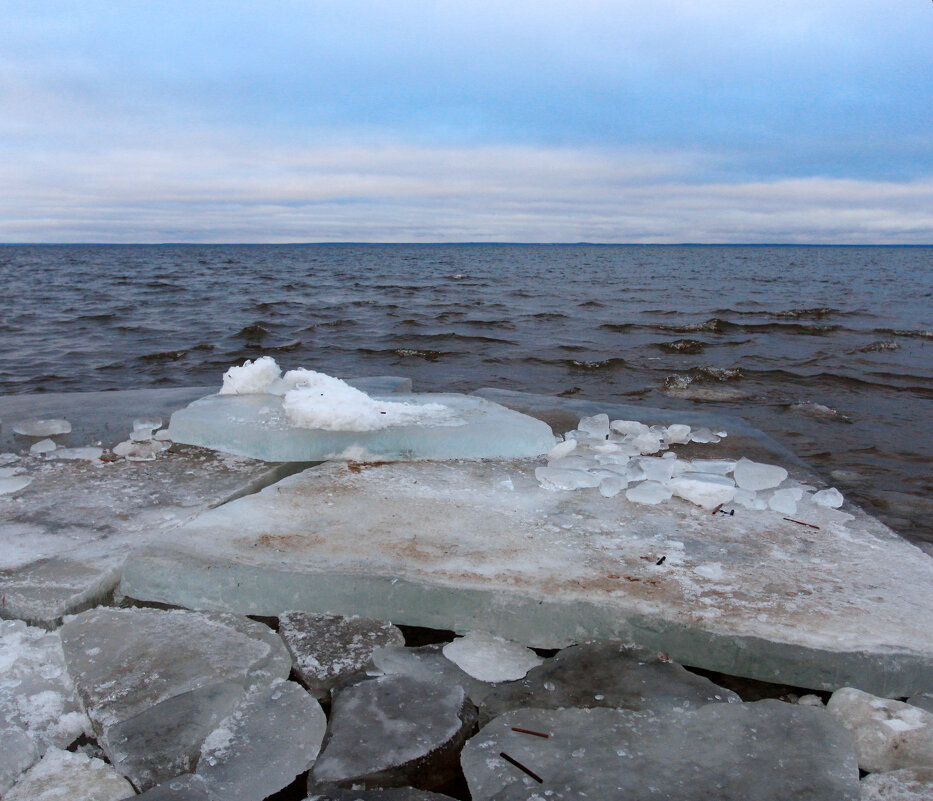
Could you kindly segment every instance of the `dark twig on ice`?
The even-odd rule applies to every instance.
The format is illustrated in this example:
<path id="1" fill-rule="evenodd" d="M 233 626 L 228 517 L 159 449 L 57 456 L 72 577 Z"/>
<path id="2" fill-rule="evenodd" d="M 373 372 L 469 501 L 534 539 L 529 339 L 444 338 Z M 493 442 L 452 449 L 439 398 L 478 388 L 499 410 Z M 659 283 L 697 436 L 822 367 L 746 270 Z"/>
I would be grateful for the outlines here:
<path id="1" fill-rule="evenodd" d="M 534 772 L 504 752 L 500 752 L 499 756 L 522 771 L 538 783 L 543 783 L 543 779 Z"/>
<path id="2" fill-rule="evenodd" d="M 517 732 L 531 735 L 543 738 L 549 738 L 549 734 L 539 732 L 518 727 L 511 727 L 513 731 Z"/>

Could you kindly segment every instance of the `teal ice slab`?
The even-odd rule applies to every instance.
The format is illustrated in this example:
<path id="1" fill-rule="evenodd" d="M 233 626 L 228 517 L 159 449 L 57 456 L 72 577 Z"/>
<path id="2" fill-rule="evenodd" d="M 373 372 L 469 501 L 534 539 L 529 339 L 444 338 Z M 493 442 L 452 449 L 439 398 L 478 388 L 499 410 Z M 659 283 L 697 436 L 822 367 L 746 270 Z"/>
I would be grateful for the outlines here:
<path id="1" fill-rule="evenodd" d="M 267 394 L 247 395 L 209 395 L 172 414 L 169 433 L 173 441 L 272 462 L 302 462 L 344 459 L 359 461 L 390 460 L 511 458 L 537 456 L 546 452 L 556 443 L 552 431 L 546 423 L 479 397 L 455 394 L 394 394 L 385 398 L 397 403 L 445 405 L 451 412 L 440 422 L 432 424 L 399 425 L 373 431 L 333 431 L 295 427 L 286 420 L 281 397 Z"/>

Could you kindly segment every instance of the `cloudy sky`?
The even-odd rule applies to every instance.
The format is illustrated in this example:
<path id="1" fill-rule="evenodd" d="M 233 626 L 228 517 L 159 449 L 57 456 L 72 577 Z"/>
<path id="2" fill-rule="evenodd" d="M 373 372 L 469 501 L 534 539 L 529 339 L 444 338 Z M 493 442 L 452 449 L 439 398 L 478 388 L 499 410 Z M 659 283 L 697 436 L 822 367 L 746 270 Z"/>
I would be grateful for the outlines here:
<path id="1" fill-rule="evenodd" d="M 179 242 L 407 241 L 933 243 L 933 4 L 927 0 L 716 0 L 490 1 L 329 0 L 230 2 L 4 0 L 0 14 L 0 242 Z"/>

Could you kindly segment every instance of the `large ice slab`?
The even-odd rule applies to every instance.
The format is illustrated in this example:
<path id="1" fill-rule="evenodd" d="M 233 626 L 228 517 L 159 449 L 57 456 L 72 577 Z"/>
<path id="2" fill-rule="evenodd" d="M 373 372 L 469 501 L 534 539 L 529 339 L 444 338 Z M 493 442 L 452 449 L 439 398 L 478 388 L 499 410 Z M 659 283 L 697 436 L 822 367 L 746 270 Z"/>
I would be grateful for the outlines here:
<path id="1" fill-rule="evenodd" d="M 121 588 L 130 597 L 198 608 L 229 609 L 248 614 L 273 615 L 291 609 L 369 616 L 406 624 L 462 631 L 478 629 L 532 646 L 559 647 L 588 638 L 629 640 L 666 653 L 680 663 L 768 681 L 820 689 L 856 686 L 879 695 L 906 696 L 929 688 L 933 682 L 933 560 L 868 516 L 811 505 L 805 526 L 769 509 L 716 515 L 676 497 L 654 507 L 629 503 L 622 494 L 606 499 L 595 488 L 556 493 L 540 487 L 535 477 L 536 459 L 499 462 L 396 463 L 370 466 L 332 463 L 306 470 L 258 493 L 215 509 L 174 532 L 172 548 L 132 555 L 125 566 Z"/>
<path id="2" fill-rule="evenodd" d="M 442 414 L 432 414 L 430 421 L 366 431 L 337 431 L 293 426 L 287 419 L 282 397 L 270 394 L 212 395 L 201 399 L 172 415 L 169 431 L 173 441 L 205 447 L 243 456 L 277 462 L 301 462 L 340 458 L 368 461 L 405 459 L 492 458 L 531 456 L 546 452 L 555 444 L 552 432 L 545 423 L 481 398 L 454 394 L 396 394 L 389 396 L 392 403 L 403 403 L 415 406 L 443 405 L 447 410 Z"/>
<path id="3" fill-rule="evenodd" d="M 61 801 L 75 799 L 92 799 L 96 801 L 120 801 L 135 795 L 132 785 L 119 775 L 104 761 L 81 754 L 50 748 L 42 759 L 27 771 L 25 775 L 3 796 L 8 801 Z"/>
<path id="4" fill-rule="evenodd" d="M 694 711 L 670 711 L 660 714 L 604 709 L 525 710 L 509 712 L 488 724 L 466 745 L 461 760 L 473 801 L 518 801 L 596 799 L 707 801 L 724 798 L 754 801 L 857 801 L 859 795 L 858 771 L 853 746 L 846 732 L 825 711 L 768 700 L 747 704 L 711 704 Z M 529 729 L 548 737 L 529 736 Z"/>

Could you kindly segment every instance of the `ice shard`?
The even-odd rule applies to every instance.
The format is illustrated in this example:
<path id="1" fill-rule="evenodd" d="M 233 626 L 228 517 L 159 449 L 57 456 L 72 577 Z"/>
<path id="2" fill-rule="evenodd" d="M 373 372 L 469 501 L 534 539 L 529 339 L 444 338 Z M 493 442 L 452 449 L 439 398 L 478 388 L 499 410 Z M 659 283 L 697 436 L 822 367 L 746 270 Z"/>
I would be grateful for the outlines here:
<path id="1" fill-rule="evenodd" d="M 175 544 L 130 556 L 123 573 L 122 593 L 141 600 L 270 616 L 292 609 L 371 617 L 461 632 L 478 629 L 532 646 L 559 647 L 588 638 L 623 639 L 665 652 L 678 663 L 815 689 L 855 686 L 878 695 L 906 696 L 929 689 L 933 680 L 933 559 L 856 509 L 851 514 L 810 503 L 804 520 L 787 520 L 780 512 L 737 510 L 734 515 L 715 514 L 675 497 L 653 506 L 630 503 L 623 494 L 607 499 L 595 488 L 556 493 L 540 487 L 534 475 L 538 459 L 495 462 L 420 462 L 367 465 L 328 463 L 288 478 L 258 493 L 214 509 L 165 537 Z"/>
<path id="2" fill-rule="evenodd" d="M 233 454 L 275 462 L 302 462 L 341 458 L 363 461 L 414 459 L 490 458 L 532 456 L 548 452 L 556 443 L 550 428 L 543 422 L 477 397 L 452 394 L 395 394 L 383 399 L 394 404 L 406 404 L 414 408 L 443 406 L 444 413 L 433 412 L 422 421 L 373 430 L 332 430 L 295 426 L 288 420 L 281 396 L 269 394 L 241 395 L 213 395 L 200 399 L 172 415 L 169 433 L 174 441 L 218 450 Z"/>

